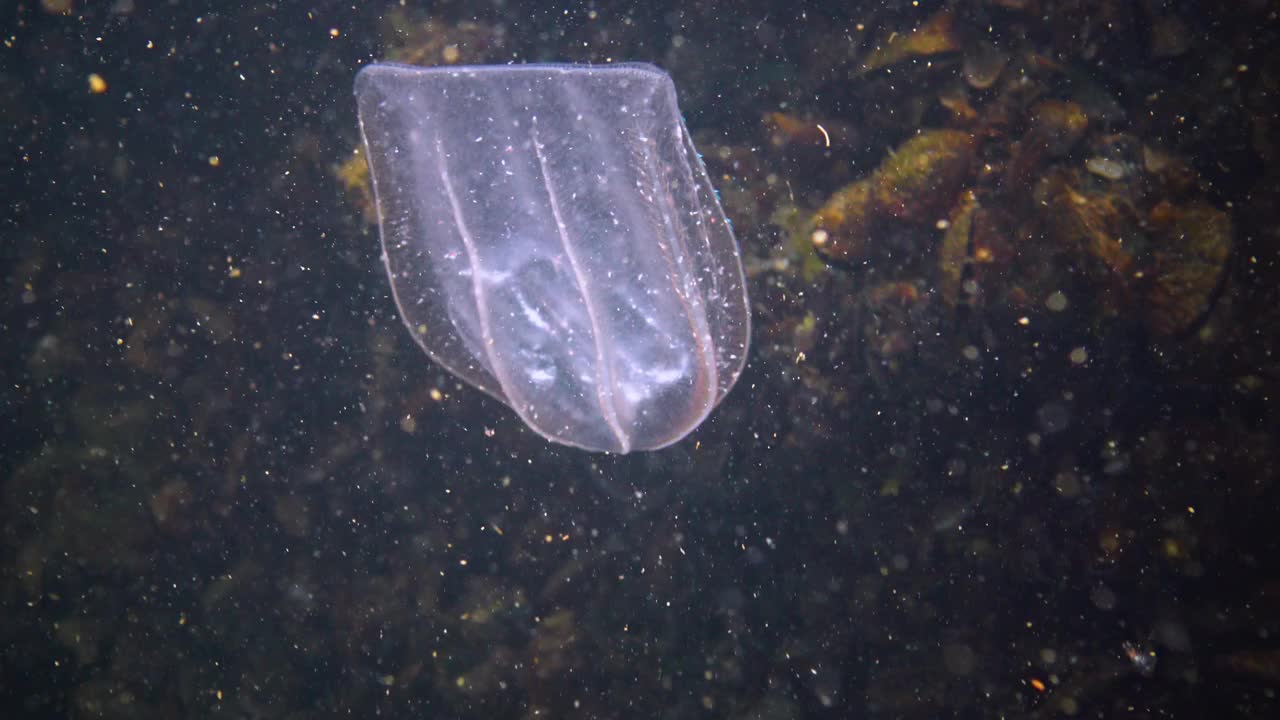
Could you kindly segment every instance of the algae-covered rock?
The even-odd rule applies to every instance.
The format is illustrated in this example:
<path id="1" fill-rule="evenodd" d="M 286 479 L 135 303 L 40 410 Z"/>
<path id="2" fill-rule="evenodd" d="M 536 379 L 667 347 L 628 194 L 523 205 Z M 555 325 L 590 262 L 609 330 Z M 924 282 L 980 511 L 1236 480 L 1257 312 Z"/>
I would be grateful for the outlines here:
<path id="1" fill-rule="evenodd" d="M 850 262 L 865 259 L 872 246 L 872 238 L 883 219 L 897 219 L 915 223 L 934 224 L 948 213 L 970 172 L 976 149 L 976 141 L 971 134 L 960 130 L 936 129 L 922 132 L 892 151 L 872 174 L 836 191 L 814 216 L 811 238 L 816 248 L 829 259 Z"/>
<path id="2" fill-rule="evenodd" d="M 871 231 L 879 214 L 872 197 L 872 178 L 865 178 L 836 191 L 813 217 L 813 229 L 811 237 L 814 247 L 827 258 L 848 262 L 862 259 L 867 255 L 871 242 Z"/>
<path id="3" fill-rule="evenodd" d="M 885 41 L 874 49 L 864 62 L 860 72 L 867 73 L 904 62 L 910 59 L 958 52 L 961 48 L 961 40 L 957 30 L 955 16 L 947 11 L 939 11 L 932 15 L 913 31 L 906 33 L 892 32 Z"/>
<path id="4" fill-rule="evenodd" d="M 1162 203 L 1153 208 L 1150 214 L 1151 223 L 1156 229 L 1152 241 L 1152 267 L 1144 293 L 1143 316 L 1146 326 L 1158 336 L 1172 336 L 1191 329 L 1210 307 L 1212 299 L 1220 286 L 1231 248 L 1231 219 L 1227 213 L 1203 202 L 1199 202 L 1183 207 Z"/>
<path id="5" fill-rule="evenodd" d="M 975 194 L 967 191 L 961 201 L 953 210 L 938 250 L 938 277 L 937 282 L 939 294 L 947 305 L 955 305 L 961 298 L 962 283 L 965 272 L 970 260 L 970 239 L 973 217 L 978 205 Z"/>
<path id="6" fill-rule="evenodd" d="M 921 222 L 933 222 L 950 208 L 970 171 L 976 148 L 974 137 L 969 132 L 947 129 L 924 131 L 900 146 L 887 157 L 874 176 L 873 193 L 876 206 L 894 217 Z"/>

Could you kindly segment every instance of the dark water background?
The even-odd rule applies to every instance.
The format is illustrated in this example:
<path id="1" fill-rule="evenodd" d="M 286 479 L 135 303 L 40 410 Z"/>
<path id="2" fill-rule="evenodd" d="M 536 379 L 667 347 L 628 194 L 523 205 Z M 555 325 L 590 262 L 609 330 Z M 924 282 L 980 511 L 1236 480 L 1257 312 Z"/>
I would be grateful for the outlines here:
<path id="1" fill-rule="evenodd" d="M 95 3 L 48 0 L 5 6 L 0 24 L 0 114 L 4 121 L 0 232 L 5 299 L 0 308 L 0 704 L 6 717 L 279 717 L 604 718 L 1269 717 L 1280 711 L 1280 565 L 1277 538 L 1278 237 L 1280 52 L 1275 4 L 1253 0 L 1210 11 L 1198 3 L 1024 0 L 900 3 L 436 3 Z M 431 366 L 396 318 L 368 210 L 350 82 L 361 64 L 387 57 L 416 63 L 649 60 L 673 74 L 688 122 L 737 231 L 750 278 L 756 334 L 748 369 L 728 399 L 693 437 L 666 451 L 609 458 L 547 445 L 504 408 Z M 866 242 L 814 254 L 814 229 Z M 873 194 L 822 213 L 861 178 Z"/>

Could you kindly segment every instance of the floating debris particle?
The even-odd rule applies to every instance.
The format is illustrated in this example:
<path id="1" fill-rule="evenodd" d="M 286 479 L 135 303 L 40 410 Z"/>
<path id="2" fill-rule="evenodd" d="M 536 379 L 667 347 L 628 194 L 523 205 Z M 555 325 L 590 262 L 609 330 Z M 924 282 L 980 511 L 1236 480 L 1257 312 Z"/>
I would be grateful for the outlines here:
<path id="1" fill-rule="evenodd" d="M 821 121 L 806 119 L 796 115 L 782 112 L 765 113 L 763 120 L 770 131 L 770 143 L 776 147 L 798 144 L 826 147 L 849 147 L 855 143 L 855 132 L 850 125 L 838 121 L 826 120 Z"/>

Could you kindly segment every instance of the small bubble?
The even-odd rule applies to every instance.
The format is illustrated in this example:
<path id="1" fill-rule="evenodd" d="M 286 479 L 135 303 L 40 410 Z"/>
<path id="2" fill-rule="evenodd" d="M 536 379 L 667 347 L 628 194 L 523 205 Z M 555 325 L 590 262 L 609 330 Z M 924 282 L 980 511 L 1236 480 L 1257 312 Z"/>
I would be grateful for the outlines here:
<path id="1" fill-rule="evenodd" d="M 1075 473 L 1069 472 L 1059 472 L 1055 478 L 1054 482 L 1055 488 L 1060 495 L 1066 498 L 1075 498 L 1080 494 L 1081 488 L 1080 478 Z"/>
<path id="2" fill-rule="evenodd" d="M 1046 434 L 1053 434 L 1066 429 L 1070 423 L 1070 412 L 1064 404 L 1055 402 L 1044 404 L 1038 411 L 1037 415 L 1042 431 Z"/>
<path id="3" fill-rule="evenodd" d="M 1099 585 L 1092 590 L 1091 595 L 1091 601 L 1096 608 L 1107 611 L 1112 610 L 1116 607 L 1117 601 L 1115 593 L 1105 586 Z"/>
<path id="4" fill-rule="evenodd" d="M 1064 310 L 1068 307 L 1068 300 L 1065 294 L 1060 291 L 1055 291 L 1049 295 L 1045 302 L 1046 307 L 1053 312 L 1060 312 Z"/>
<path id="5" fill-rule="evenodd" d="M 943 657 L 946 668 L 955 675 L 966 676 L 972 673 L 976 665 L 974 651 L 968 645 L 960 644 L 953 644 L 943 647 Z"/>

